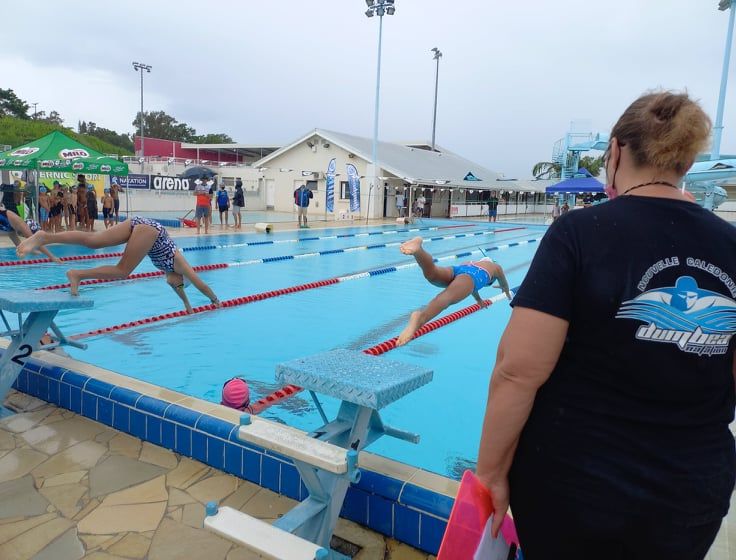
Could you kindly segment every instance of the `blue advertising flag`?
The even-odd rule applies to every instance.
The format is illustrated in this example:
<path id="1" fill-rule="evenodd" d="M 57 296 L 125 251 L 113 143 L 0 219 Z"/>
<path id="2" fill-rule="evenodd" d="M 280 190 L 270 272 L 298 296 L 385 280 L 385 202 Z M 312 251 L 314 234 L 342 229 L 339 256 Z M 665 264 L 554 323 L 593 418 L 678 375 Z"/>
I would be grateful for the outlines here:
<path id="1" fill-rule="evenodd" d="M 350 193 L 350 212 L 360 211 L 360 179 L 356 167 L 352 164 L 346 164 L 346 168 L 348 177 L 348 185 Z"/>
<path id="2" fill-rule="evenodd" d="M 329 213 L 334 211 L 334 189 L 336 165 L 336 159 L 334 158 L 329 161 L 326 176 L 326 209 Z"/>

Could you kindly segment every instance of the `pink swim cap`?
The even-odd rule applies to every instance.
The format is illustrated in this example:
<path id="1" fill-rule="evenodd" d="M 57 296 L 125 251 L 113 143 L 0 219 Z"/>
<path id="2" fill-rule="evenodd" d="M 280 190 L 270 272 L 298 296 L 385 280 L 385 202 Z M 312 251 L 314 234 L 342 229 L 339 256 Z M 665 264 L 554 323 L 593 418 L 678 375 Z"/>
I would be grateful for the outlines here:
<path id="1" fill-rule="evenodd" d="M 221 404 L 233 408 L 238 409 L 246 407 L 249 405 L 250 397 L 249 387 L 246 381 L 241 378 L 233 378 L 226 382 L 223 387 Z"/>

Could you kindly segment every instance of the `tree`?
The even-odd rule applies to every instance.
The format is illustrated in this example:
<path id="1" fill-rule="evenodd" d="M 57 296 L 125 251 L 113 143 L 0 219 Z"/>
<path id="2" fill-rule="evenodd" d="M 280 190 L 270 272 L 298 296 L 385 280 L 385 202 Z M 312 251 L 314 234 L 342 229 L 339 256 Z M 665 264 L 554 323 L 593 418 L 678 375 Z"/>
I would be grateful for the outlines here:
<path id="1" fill-rule="evenodd" d="M 594 177 L 598 177 L 603 169 L 603 156 L 596 157 L 590 156 L 584 156 L 580 158 L 578 168 L 584 168 Z"/>
<path id="2" fill-rule="evenodd" d="M 0 117 L 4 117 L 9 116 L 24 119 L 29 119 L 28 112 L 30 106 L 16 95 L 12 89 L 4 89 L 0 88 Z"/>
<path id="3" fill-rule="evenodd" d="M 232 143 L 235 141 L 229 135 L 222 133 L 212 134 L 200 135 L 196 136 L 191 140 L 193 143 L 204 144 L 223 144 Z"/>
<path id="4" fill-rule="evenodd" d="M 546 179 L 559 178 L 561 175 L 561 167 L 559 163 L 543 161 L 534 165 L 532 172 L 533 176 L 537 179 Z"/>
<path id="5" fill-rule="evenodd" d="M 195 138 L 196 130 L 185 123 L 180 123 L 173 117 L 162 111 L 143 112 L 145 136 L 169 140 L 189 142 Z M 135 135 L 140 135 L 140 112 L 138 112 L 135 119 L 132 123 L 136 130 Z"/>
<path id="6" fill-rule="evenodd" d="M 90 122 L 86 123 L 83 123 L 86 136 L 93 136 L 113 145 L 132 152 L 134 148 L 133 142 L 129 136 L 125 134 L 120 134 L 112 130 L 97 126 L 95 122 Z"/>

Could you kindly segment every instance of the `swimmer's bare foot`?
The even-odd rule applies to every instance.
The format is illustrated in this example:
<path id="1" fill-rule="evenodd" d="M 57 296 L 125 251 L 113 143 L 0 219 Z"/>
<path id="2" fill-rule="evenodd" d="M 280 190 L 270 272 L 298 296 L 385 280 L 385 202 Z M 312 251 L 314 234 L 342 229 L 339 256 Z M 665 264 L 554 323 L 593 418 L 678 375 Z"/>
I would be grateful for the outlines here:
<path id="1" fill-rule="evenodd" d="M 16 248 L 16 253 L 19 257 L 23 257 L 37 250 L 37 249 L 45 244 L 47 233 L 43 231 L 38 231 L 30 237 L 22 241 Z"/>
<path id="2" fill-rule="evenodd" d="M 404 254 L 409 255 L 413 255 L 422 248 L 422 243 L 423 239 L 420 237 L 416 237 L 400 245 L 400 251 Z"/>
<path id="3" fill-rule="evenodd" d="M 409 342 L 412 338 L 421 325 L 420 326 L 421 311 L 416 311 L 411 314 L 410 319 L 407 325 L 404 330 L 400 334 L 396 342 L 396 347 L 402 346 Z"/>
<path id="4" fill-rule="evenodd" d="M 71 295 L 76 296 L 80 295 L 79 294 L 78 290 L 79 286 L 81 280 L 79 276 L 79 271 L 73 270 L 67 270 L 66 275 L 70 284 L 70 291 Z"/>

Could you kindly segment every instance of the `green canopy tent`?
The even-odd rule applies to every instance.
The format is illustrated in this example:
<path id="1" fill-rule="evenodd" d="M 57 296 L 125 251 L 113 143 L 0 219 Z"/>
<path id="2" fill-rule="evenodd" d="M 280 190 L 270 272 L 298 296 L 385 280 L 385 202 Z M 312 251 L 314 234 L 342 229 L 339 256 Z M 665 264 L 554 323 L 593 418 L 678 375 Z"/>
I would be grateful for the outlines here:
<path id="1" fill-rule="evenodd" d="M 51 171 L 81 173 L 91 173 L 107 175 L 127 175 L 129 171 L 127 164 L 90 148 L 59 131 L 54 131 L 38 139 L 5 152 L 0 152 L 0 170 L 25 171 Z M 35 176 L 36 200 L 38 199 L 39 176 Z"/>

